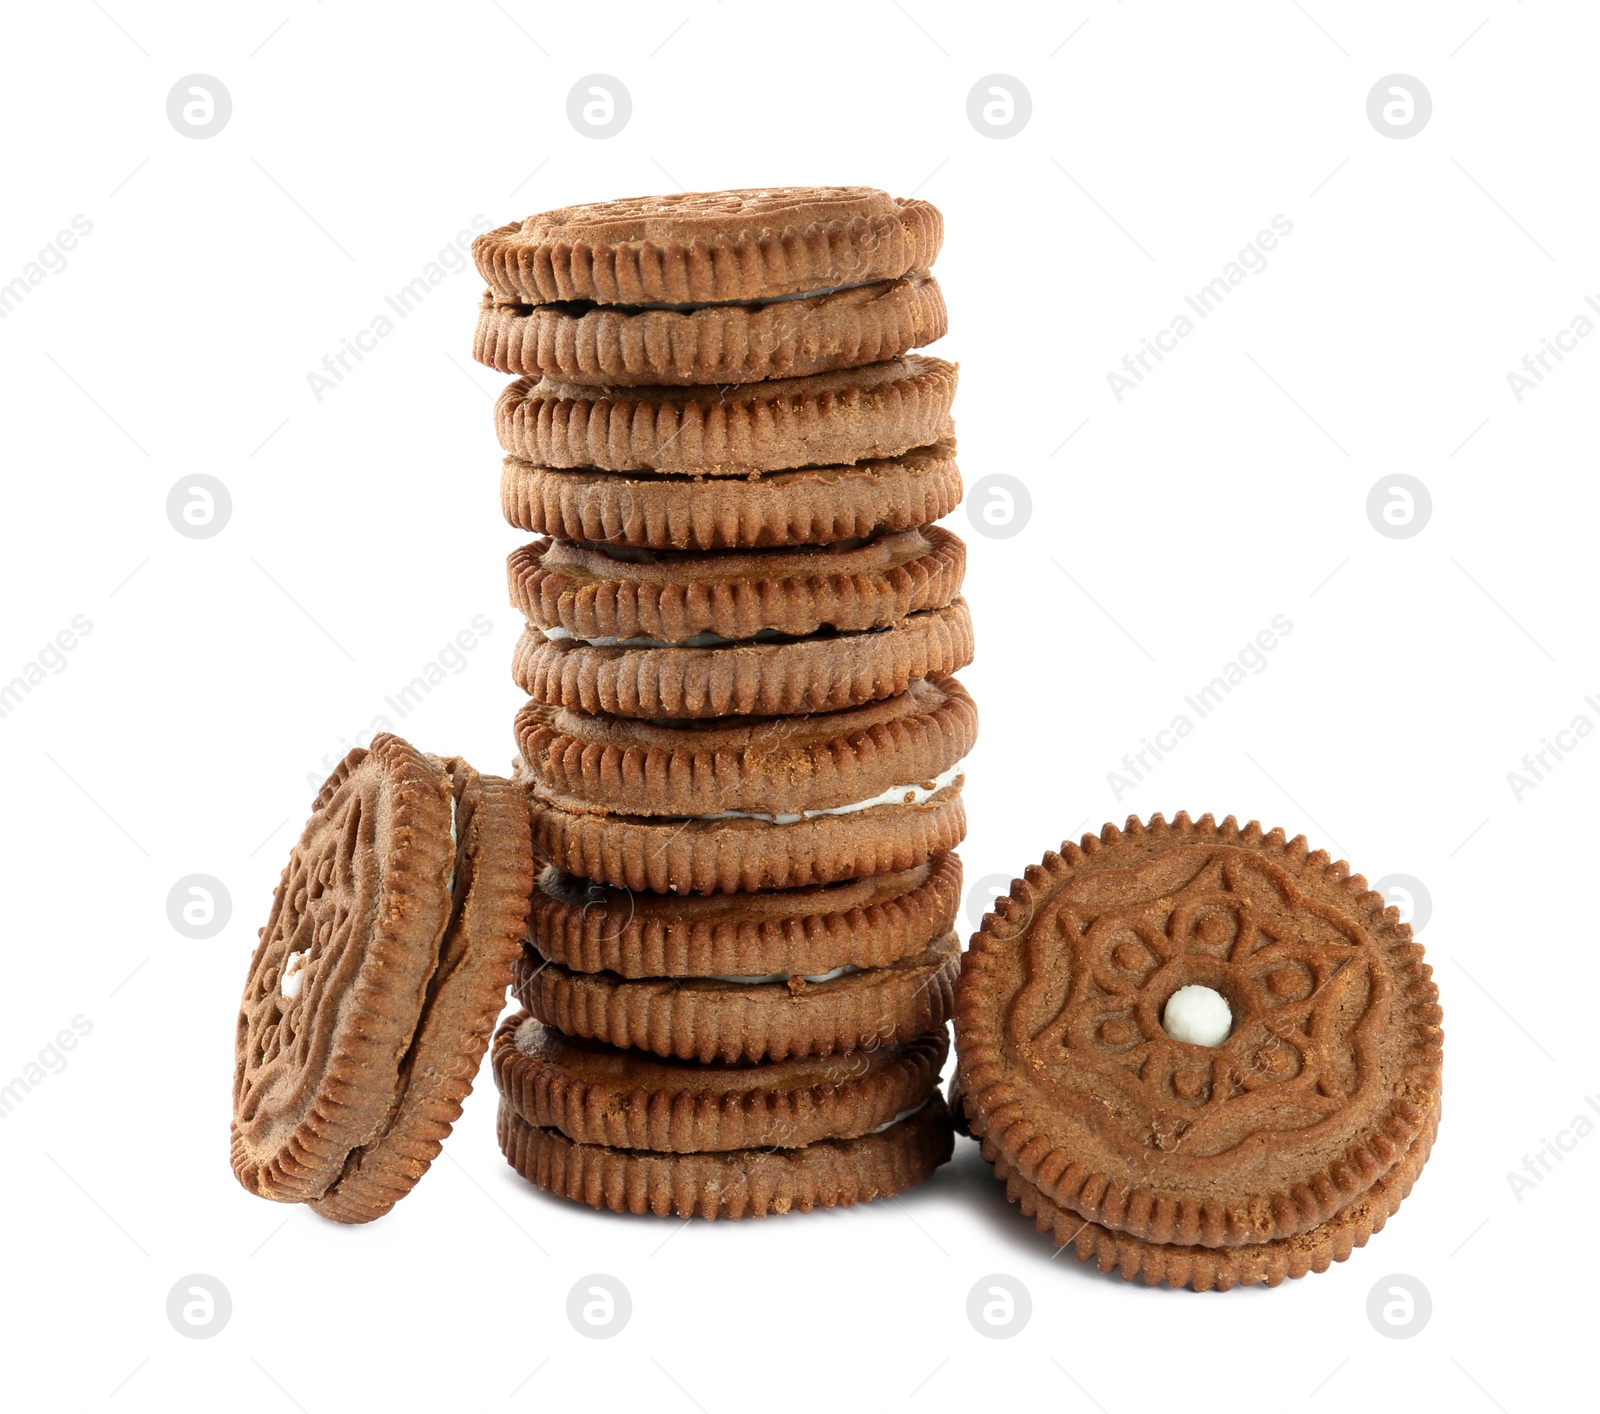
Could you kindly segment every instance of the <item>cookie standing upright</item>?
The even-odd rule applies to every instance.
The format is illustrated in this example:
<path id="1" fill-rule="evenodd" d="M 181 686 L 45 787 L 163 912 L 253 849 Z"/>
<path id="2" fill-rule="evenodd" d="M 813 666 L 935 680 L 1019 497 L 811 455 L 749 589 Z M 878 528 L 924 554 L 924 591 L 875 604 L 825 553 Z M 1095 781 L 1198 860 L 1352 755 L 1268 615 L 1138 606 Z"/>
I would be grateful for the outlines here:
<path id="1" fill-rule="evenodd" d="M 915 1183 L 950 1153 L 950 1129 L 932 1072 L 916 1069 L 909 1112 L 861 1134 L 831 1110 L 766 1154 L 751 1131 L 729 1152 L 653 1149 L 651 1116 L 663 1107 L 769 1106 L 795 1075 L 893 1048 L 925 1048 L 944 1031 L 954 996 L 962 768 L 977 728 L 971 701 L 952 677 L 973 655 L 961 540 L 935 525 L 962 496 L 950 415 L 957 369 L 917 350 L 944 335 L 948 313 L 930 268 L 943 236 L 936 209 L 865 188 L 793 188 L 635 199 L 559 209 L 487 233 L 474 247 L 488 289 L 480 309 L 475 356 L 514 378 L 496 404 L 505 518 L 540 537 L 510 554 L 507 588 L 526 621 L 512 670 L 530 700 L 517 717 L 518 779 L 528 789 L 541 874 L 516 982 L 528 1068 L 606 1074 L 612 1127 L 555 1122 L 502 1067 L 501 1137 L 509 1162 L 538 1186 L 605 1207 L 729 1217 L 856 1202 Z"/>
<path id="2" fill-rule="evenodd" d="M 526 798 L 510 781 L 479 775 L 461 759 L 429 757 L 391 734 L 379 734 L 369 748 L 353 750 L 327 779 L 286 868 L 249 967 L 236 1030 L 231 1162 L 241 1185 L 265 1199 L 308 1203 L 324 1217 L 362 1223 L 384 1214 L 422 1178 L 462 1109 L 500 1010 L 525 929 L 533 867 Z"/>

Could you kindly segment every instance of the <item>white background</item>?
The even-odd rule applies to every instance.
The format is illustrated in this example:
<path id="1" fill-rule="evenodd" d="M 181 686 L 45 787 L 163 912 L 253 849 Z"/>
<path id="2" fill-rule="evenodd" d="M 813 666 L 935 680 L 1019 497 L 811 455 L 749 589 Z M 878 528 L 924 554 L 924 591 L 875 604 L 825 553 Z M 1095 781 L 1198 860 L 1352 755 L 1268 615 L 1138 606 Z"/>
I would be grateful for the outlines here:
<path id="1" fill-rule="evenodd" d="M 1583 342 L 1519 403 L 1505 377 L 1600 292 L 1594 164 L 1596 18 L 1576 4 L 1341 4 L 769 5 L 170 5 L 68 2 L 7 10 L 4 283 L 81 213 L 94 230 L 0 322 L 6 477 L 0 680 L 10 680 L 80 613 L 93 629 L 0 726 L 6 783 L 7 985 L 0 992 L 0 1081 L 20 1073 L 78 1015 L 93 1028 L 0 1122 L 7 1221 L 3 1388 L 28 1408 L 331 1410 L 387 1396 L 452 1407 L 556 1408 L 639 1400 L 661 1409 L 962 1401 L 1090 1408 L 1554 1408 L 1592 1341 L 1596 1135 L 1518 1199 L 1506 1177 L 1596 1093 L 1592 797 L 1600 742 L 1591 736 L 1517 800 L 1506 775 L 1600 692 L 1591 610 L 1596 338 Z M 936 270 L 950 306 L 964 475 L 1013 474 L 1032 494 L 1032 521 L 1011 540 L 968 534 L 982 741 L 969 763 L 967 878 L 1014 873 L 1064 838 L 1135 811 L 1231 812 L 1303 832 L 1365 873 L 1423 880 L 1448 1036 L 1445 1122 L 1433 1161 L 1392 1227 L 1340 1268 L 1278 1289 L 1206 1296 L 1128 1286 L 1052 1256 L 966 1143 L 925 1189 L 861 1210 L 734 1225 L 614 1219 L 536 1195 L 499 1158 L 487 1074 L 434 1172 L 388 1219 L 353 1230 L 248 1197 L 230 1176 L 226 1141 L 235 1000 L 272 887 L 324 768 L 476 614 L 493 630 L 399 730 L 425 748 L 505 770 L 516 694 L 491 406 L 500 378 L 469 360 L 477 277 L 454 274 L 319 403 L 305 378 L 479 214 L 494 225 L 555 204 L 669 189 L 859 181 L 938 203 L 949 234 Z M 1222 306 L 1119 403 L 1105 378 L 1280 213 L 1294 229 Z M 1107 775 L 1279 613 L 1294 629 L 1243 684 L 1131 792 Z M 599 1271 L 632 1291 L 632 1322 L 609 1343 L 581 1340 L 564 1316 L 567 1290 Z M 982 1339 L 964 1314 L 968 1289 L 994 1271 L 1026 1284 L 1034 1313 L 1014 1340 Z M 164 1314 L 168 1289 L 192 1272 L 227 1286 L 233 1318 L 213 1340 L 181 1339 Z M 168 924 L 167 891 L 192 872 L 224 881 L 234 912 L 220 935 L 196 942 Z M 1366 1318 L 1368 1290 L 1392 1272 L 1426 1284 L 1434 1314 L 1414 1339 L 1385 1340 Z M 598 71 L 629 88 L 632 121 L 611 140 L 585 138 L 565 118 L 568 89 Z M 1433 516 L 1414 538 L 1386 539 L 1366 518 L 1368 488 L 1401 471 L 1428 485 Z M 232 519 L 214 539 L 185 539 L 166 520 L 168 488 L 199 472 L 227 485 Z M 206 141 L 179 135 L 164 112 L 169 88 L 198 71 L 231 91 L 231 122 Z M 1367 91 L 1388 74 L 1416 75 L 1434 101 L 1426 129 L 1396 141 L 1368 123 Z M 1028 127 L 995 141 L 967 121 L 968 90 L 995 72 L 1032 92 Z"/>

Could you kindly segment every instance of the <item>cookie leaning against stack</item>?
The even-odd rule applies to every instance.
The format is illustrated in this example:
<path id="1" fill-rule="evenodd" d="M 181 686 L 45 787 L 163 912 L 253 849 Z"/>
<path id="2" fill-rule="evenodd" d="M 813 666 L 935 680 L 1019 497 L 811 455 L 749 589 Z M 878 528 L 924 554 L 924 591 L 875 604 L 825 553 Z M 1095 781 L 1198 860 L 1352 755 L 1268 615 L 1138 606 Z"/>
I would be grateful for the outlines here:
<path id="1" fill-rule="evenodd" d="M 977 713 L 953 674 L 973 655 L 961 540 L 932 525 L 961 499 L 950 415 L 956 368 L 913 351 L 945 333 L 945 305 L 930 271 L 943 231 L 935 208 L 861 187 L 696 193 L 563 208 L 485 234 L 473 249 L 486 284 L 474 355 L 514 379 L 496 404 L 506 519 L 539 537 L 509 557 L 509 593 L 526 620 L 512 672 L 529 698 L 515 726 L 541 872 L 515 987 L 524 1008 L 495 1038 L 502 1149 L 536 1186 L 615 1211 L 730 1217 L 849 1204 L 914 1186 L 951 1154 L 950 1122 L 937 1085 L 957 971 L 961 760 L 974 742 Z"/>
<path id="2" fill-rule="evenodd" d="M 274 1201 L 303 1202 L 333 1220 L 360 1224 L 383 1215 L 421 1179 L 459 1116 L 486 1048 L 524 935 L 533 870 L 526 795 L 510 782 L 477 774 L 463 759 L 426 756 L 398 737 L 384 733 L 349 754 L 324 783 L 283 874 L 249 967 L 237 1022 L 231 1146 L 232 1169 L 246 1190 Z"/>

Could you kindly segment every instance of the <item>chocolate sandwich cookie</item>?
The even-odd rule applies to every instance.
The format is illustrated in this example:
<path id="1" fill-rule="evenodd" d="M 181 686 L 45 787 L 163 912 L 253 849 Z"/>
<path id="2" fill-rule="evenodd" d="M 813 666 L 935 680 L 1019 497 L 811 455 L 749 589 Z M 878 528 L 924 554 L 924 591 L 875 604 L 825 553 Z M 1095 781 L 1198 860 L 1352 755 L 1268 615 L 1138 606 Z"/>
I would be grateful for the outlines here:
<path id="1" fill-rule="evenodd" d="M 507 559 L 511 601 L 530 621 L 514 655 L 513 676 L 536 701 L 624 716 L 682 718 L 831 711 L 903 692 L 916 679 L 953 671 L 972 660 L 971 614 L 959 594 L 965 568 L 966 545 L 949 531 L 931 527 L 875 535 L 859 543 L 725 553 L 631 550 L 544 539 L 520 548 Z"/>
<path id="2" fill-rule="evenodd" d="M 496 298 L 507 303 L 541 304 L 591 300 L 603 304 L 710 304 L 764 300 L 898 278 L 930 267 L 942 242 L 942 219 L 937 209 L 925 201 L 897 199 L 867 187 L 791 187 L 641 197 L 569 206 L 538 214 L 481 235 L 473 242 L 473 260 Z"/>
<path id="3" fill-rule="evenodd" d="M 912 868 L 958 844 L 965 830 L 959 759 L 976 734 L 976 714 L 970 700 L 953 678 L 915 682 L 902 696 L 837 713 L 679 725 L 592 716 L 535 705 L 518 717 L 525 754 L 517 763 L 516 778 L 531 791 L 534 841 L 541 856 L 566 873 L 625 889 L 703 893 L 797 888 Z"/>
<path id="4" fill-rule="evenodd" d="M 948 1021 L 961 951 L 955 933 L 948 933 L 917 954 L 866 971 L 843 968 L 809 976 L 762 975 L 628 980 L 609 973 L 578 973 L 526 951 L 515 965 L 514 986 L 518 999 L 534 1016 L 566 1034 L 688 1061 L 737 1063 L 825 1055 L 875 1047 L 921 1035 Z"/>
<path id="5" fill-rule="evenodd" d="M 1116 1239 L 1172 1248 L 1239 1249 L 1299 1241 L 1331 1222 L 1350 1234 L 1391 1199 L 1355 1206 L 1392 1174 L 1386 1194 L 1402 1194 L 1427 1151 L 1440 1104 L 1442 1041 L 1437 987 L 1407 924 L 1350 867 L 1283 831 L 1180 815 L 1106 829 L 1047 856 L 996 903 L 964 960 L 956 1017 L 959 1084 L 968 1119 L 1001 1173 Z M 1257 1251 L 1262 1267 L 1218 1265 L 1213 1272 L 1275 1271 L 1280 1257 Z"/>
<path id="6" fill-rule="evenodd" d="M 685 895 L 648 893 L 612 888 L 547 867 L 537 876 L 529 922 L 530 940 L 542 956 L 577 972 L 607 972 L 630 979 L 728 975 L 815 976 L 842 967 L 877 968 L 919 953 L 953 927 L 960 898 L 962 868 L 955 854 L 943 854 L 907 870 L 815 887 L 736 894 Z"/>
<path id="7" fill-rule="evenodd" d="M 973 658 L 973 630 L 967 602 L 959 597 L 943 607 L 913 612 L 888 627 L 848 633 L 825 631 L 802 637 L 775 636 L 696 647 L 670 645 L 622 647 L 567 637 L 547 638 L 547 630 L 529 626 L 520 636 L 513 653 L 512 677 L 536 702 L 625 717 L 678 719 L 830 712 L 902 693 L 919 678 L 947 675 L 967 666 Z"/>
<path id="8" fill-rule="evenodd" d="M 867 459 L 892 457 L 935 442 L 946 434 L 957 378 L 956 366 L 935 358 L 913 354 L 862 367 L 737 385 L 676 387 L 596 387 L 558 379 L 522 377 L 509 384 L 495 404 L 495 420 L 503 450 L 538 466 L 595 468 L 620 472 L 647 470 L 723 477 L 802 467 L 852 464 Z"/>
<path id="9" fill-rule="evenodd" d="M 505 304 L 488 291 L 480 307 L 473 357 L 501 372 L 559 379 L 569 383 L 614 386 L 659 385 L 723 385 L 810 374 L 880 362 L 938 340 L 946 331 L 946 310 L 937 282 L 924 272 L 902 278 L 759 302 L 692 306 L 604 305 L 583 301 L 542 304 Z"/>
<path id="10" fill-rule="evenodd" d="M 548 806 L 535 799 L 531 810 L 535 847 L 542 858 L 560 870 L 615 887 L 664 893 L 709 893 L 798 888 L 908 869 L 959 845 L 966 831 L 961 775 L 948 782 L 916 784 L 888 803 L 853 802 L 851 806 L 792 819 L 723 815 L 711 817 L 632 816 L 606 812 L 579 813 Z M 513 778 L 528 784 L 527 768 L 519 762 Z"/>
<path id="11" fill-rule="evenodd" d="M 848 1139 L 883 1129 L 922 1106 L 934 1091 L 949 1044 L 945 1030 L 847 1055 L 789 1060 L 759 1065 L 685 1064 L 564 1036 L 524 1013 L 505 1020 L 496 1034 L 493 1050 L 494 1075 L 505 1102 L 528 1124 L 557 1129 L 574 1142 L 675 1153 L 701 1153 L 750 1148 L 796 1148 L 822 1139 Z"/>
<path id="12" fill-rule="evenodd" d="M 541 539 L 513 551 L 506 564 L 511 603 L 549 637 L 581 640 L 585 645 L 610 647 L 723 646 L 731 642 L 865 631 L 895 626 L 912 614 L 946 606 L 958 596 L 965 568 L 965 544 L 948 530 L 931 526 L 836 545 L 706 553 L 634 549 Z"/>
<path id="13" fill-rule="evenodd" d="M 540 803 L 575 812 L 602 810 L 622 815 L 708 818 L 731 814 L 791 823 L 811 813 L 901 801 L 924 785 L 950 782 L 977 738 L 977 709 L 954 678 L 916 680 L 900 695 L 838 712 L 671 722 L 596 715 L 530 701 L 517 713 L 515 731 L 527 777 Z"/>
<path id="14" fill-rule="evenodd" d="M 237 1025 L 231 1164 L 242 1185 L 265 1198 L 309 1203 L 325 1216 L 346 1222 L 366 1222 L 386 1212 L 426 1171 L 461 1109 L 487 1045 L 525 929 L 533 870 L 525 794 L 509 782 L 479 775 L 460 759 L 425 756 L 397 737 L 380 733 L 369 748 L 353 750 L 326 781 L 278 887 L 249 970 Z"/>
<path id="15" fill-rule="evenodd" d="M 644 1215 L 735 1219 L 849 1206 L 902 1192 L 926 1180 L 952 1154 L 953 1138 L 943 1099 L 935 1092 L 919 1110 L 880 1131 L 850 1139 L 823 1139 L 797 1148 L 747 1149 L 710 1153 L 676 1154 L 576 1143 L 557 1129 L 528 1124 L 502 1097 L 499 1112 L 499 1140 L 510 1165 L 534 1185 L 553 1194 L 600 1209 Z"/>
<path id="16" fill-rule="evenodd" d="M 963 493 L 953 439 L 946 438 L 895 457 L 715 479 L 653 472 L 609 472 L 588 468 L 544 468 L 512 456 L 504 458 L 500 499 L 506 520 L 518 528 L 566 539 L 644 548 L 710 551 L 843 542 L 882 532 L 913 529 L 941 519 L 955 509 Z"/>

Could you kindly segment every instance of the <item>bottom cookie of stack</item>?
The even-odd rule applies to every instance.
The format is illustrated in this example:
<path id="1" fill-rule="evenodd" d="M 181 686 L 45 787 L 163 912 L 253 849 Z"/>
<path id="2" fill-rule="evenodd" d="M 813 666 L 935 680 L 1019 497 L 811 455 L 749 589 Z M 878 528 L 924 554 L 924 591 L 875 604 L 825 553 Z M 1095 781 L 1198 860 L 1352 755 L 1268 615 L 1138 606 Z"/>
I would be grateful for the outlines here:
<path id="1" fill-rule="evenodd" d="M 904 1191 L 927 1179 L 951 1155 L 953 1142 L 948 1112 L 936 1086 L 949 1043 L 944 1028 L 909 1040 L 844 1054 L 750 1064 L 690 1064 L 565 1036 L 524 1012 L 503 1023 L 494 1040 L 493 1069 L 501 1097 L 498 1127 L 501 1147 L 512 1167 L 538 1187 L 566 1198 L 618 1212 L 727 1219 L 848 1206 Z"/>

